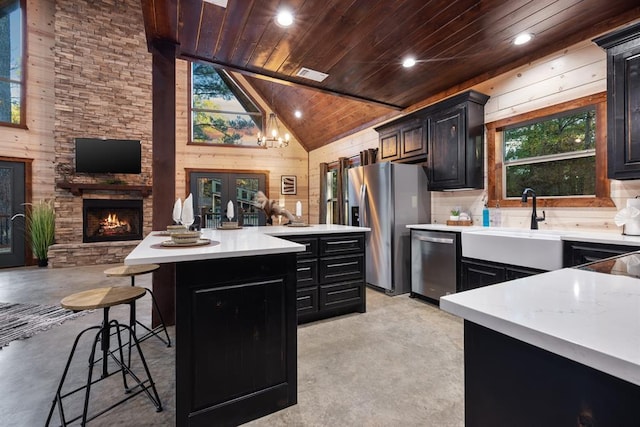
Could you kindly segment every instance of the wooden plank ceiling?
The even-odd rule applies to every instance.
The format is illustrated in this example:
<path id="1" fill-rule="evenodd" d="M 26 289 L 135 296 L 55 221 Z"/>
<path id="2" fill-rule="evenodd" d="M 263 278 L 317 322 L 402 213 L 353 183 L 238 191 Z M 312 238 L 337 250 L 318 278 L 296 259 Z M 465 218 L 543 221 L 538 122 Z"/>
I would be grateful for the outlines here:
<path id="1" fill-rule="evenodd" d="M 316 149 L 354 131 L 428 104 L 531 61 L 640 18 L 640 6 L 637 0 L 272 0 L 229 0 L 226 8 L 199 0 L 141 0 L 148 43 L 167 42 L 178 44 L 178 58 L 206 61 L 243 74 L 307 150 Z M 288 28 L 279 27 L 274 20 L 277 9 L 287 6 L 295 16 L 294 24 Z M 295 76 L 302 66 L 330 75 L 322 83 Z M 536 35 L 531 43 L 519 47 L 512 44 L 513 37 L 525 31 Z M 406 69 L 401 66 L 403 58 L 411 54 L 419 61 L 415 67 Z M 293 114 L 297 108 L 304 116 L 297 120 Z"/>

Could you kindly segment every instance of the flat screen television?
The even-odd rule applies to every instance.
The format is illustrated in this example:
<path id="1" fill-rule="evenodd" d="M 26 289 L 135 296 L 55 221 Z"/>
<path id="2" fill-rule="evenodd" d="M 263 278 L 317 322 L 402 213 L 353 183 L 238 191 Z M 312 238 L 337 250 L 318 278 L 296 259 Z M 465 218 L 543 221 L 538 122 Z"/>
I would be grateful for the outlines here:
<path id="1" fill-rule="evenodd" d="M 77 173 L 112 173 L 135 174 L 141 173 L 141 144 L 139 140 L 100 139 L 95 138 L 75 138 L 75 168 Z"/>

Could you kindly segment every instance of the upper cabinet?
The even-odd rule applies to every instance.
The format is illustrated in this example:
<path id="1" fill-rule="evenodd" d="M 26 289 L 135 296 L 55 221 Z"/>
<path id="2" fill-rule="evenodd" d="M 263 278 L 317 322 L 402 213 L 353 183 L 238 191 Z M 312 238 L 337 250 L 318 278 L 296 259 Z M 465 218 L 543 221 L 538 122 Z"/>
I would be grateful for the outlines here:
<path id="1" fill-rule="evenodd" d="M 636 24 L 595 39 L 596 43 L 607 51 L 607 142 L 608 177 L 614 179 L 640 179 L 640 24 Z"/>
<path id="2" fill-rule="evenodd" d="M 377 128 L 379 135 L 379 145 L 380 161 L 421 162 L 427 160 L 430 191 L 472 188 L 483 188 L 484 105 L 490 97 L 479 92 L 469 91 L 447 99 Z"/>
<path id="3" fill-rule="evenodd" d="M 483 174 L 484 168 L 484 108 L 489 96 L 473 91 L 469 91 L 447 99 L 433 106 L 433 111 L 431 115 L 431 129 L 429 141 L 430 151 L 428 165 L 430 190 L 481 189 L 485 186 Z"/>
<path id="4" fill-rule="evenodd" d="M 428 121 L 422 115 L 411 115 L 375 129 L 379 132 L 379 144 L 380 160 L 387 161 L 395 161 L 411 163 L 420 162 L 426 160 L 427 153 Z"/>

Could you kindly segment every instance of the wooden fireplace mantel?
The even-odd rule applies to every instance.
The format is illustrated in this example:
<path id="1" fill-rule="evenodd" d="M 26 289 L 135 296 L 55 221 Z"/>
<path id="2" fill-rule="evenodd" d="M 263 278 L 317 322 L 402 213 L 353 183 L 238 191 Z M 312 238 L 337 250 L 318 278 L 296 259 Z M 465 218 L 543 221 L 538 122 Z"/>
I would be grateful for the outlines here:
<path id="1" fill-rule="evenodd" d="M 60 182 L 55 185 L 59 188 L 69 190 L 74 196 L 81 196 L 84 191 L 94 191 L 98 190 L 107 191 L 122 191 L 124 192 L 139 191 L 143 197 L 148 197 L 152 192 L 152 186 L 148 185 L 138 185 L 95 183 L 80 183 Z"/>

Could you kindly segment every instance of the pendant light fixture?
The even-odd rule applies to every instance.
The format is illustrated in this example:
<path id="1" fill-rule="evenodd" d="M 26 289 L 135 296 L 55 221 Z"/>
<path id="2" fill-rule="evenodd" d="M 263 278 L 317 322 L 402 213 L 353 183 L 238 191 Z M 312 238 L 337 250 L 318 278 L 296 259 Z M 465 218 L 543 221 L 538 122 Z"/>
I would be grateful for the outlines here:
<path id="1" fill-rule="evenodd" d="M 276 113 L 270 112 L 265 134 L 258 133 L 257 138 L 258 136 L 257 144 L 260 146 L 270 148 L 281 148 L 289 146 L 290 135 L 287 133 L 281 136 L 277 120 Z"/>

